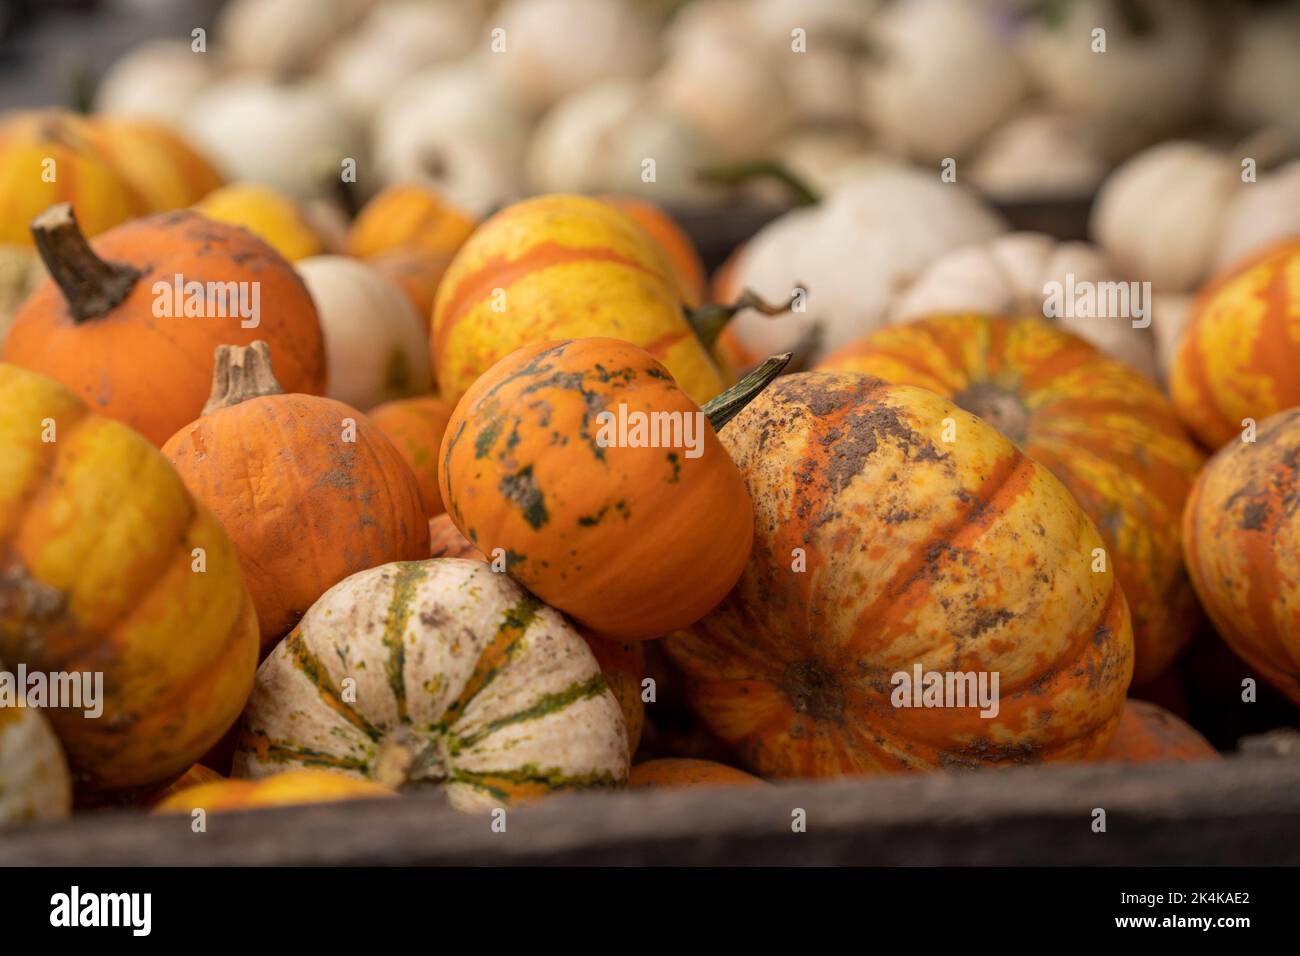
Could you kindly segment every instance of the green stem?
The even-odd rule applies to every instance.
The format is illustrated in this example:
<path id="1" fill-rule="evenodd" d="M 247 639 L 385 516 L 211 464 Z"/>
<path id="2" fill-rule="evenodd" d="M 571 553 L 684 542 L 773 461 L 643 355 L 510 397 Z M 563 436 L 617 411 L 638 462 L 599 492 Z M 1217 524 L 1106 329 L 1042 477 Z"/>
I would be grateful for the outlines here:
<path id="1" fill-rule="evenodd" d="M 791 353 L 787 352 L 769 358 L 734 385 L 706 403 L 702 408 L 715 431 L 721 430 L 729 421 L 752 401 L 773 380 L 781 373 L 791 358 Z"/>
<path id="2" fill-rule="evenodd" d="M 768 303 L 751 290 L 745 289 L 734 303 L 726 304 L 708 304 L 692 309 L 685 309 L 686 318 L 706 349 L 712 349 L 725 326 L 738 313 L 746 309 L 753 309 L 765 315 L 776 316 L 789 312 L 797 301 L 798 292 L 792 293 L 789 299 L 778 305 Z M 796 289 L 803 290 L 802 284 L 796 282 Z"/>
<path id="3" fill-rule="evenodd" d="M 789 189 L 795 206 L 809 206 L 819 204 L 820 198 L 816 192 L 784 165 L 774 160 L 758 160 L 702 170 L 699 175 L 704 181 L 721 185 L 732 186 L 744 185 L 752 180 L 763 178 L 775 179 Z"/>

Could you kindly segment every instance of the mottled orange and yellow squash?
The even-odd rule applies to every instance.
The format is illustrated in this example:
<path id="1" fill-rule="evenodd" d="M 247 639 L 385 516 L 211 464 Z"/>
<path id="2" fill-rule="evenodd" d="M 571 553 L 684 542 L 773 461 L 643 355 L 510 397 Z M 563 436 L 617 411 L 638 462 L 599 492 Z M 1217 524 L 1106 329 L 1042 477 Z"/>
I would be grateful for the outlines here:
<path id="1" fill-rule="evenodd" d="M 367 414 L 375 426 L 392 442 L 416 478 L 426 516 L 431 520 L 444 512 L 438 482 L 438 466 L 440 446 L 452 411 L 451 407 L 437 397 L 417 397 L 386 402 L 371 409 Z"/>
<path id="2" fill-rule="evenodd" d="M 622 712 L 627 732 L 629 753 L 634 754 L 639 746 L 645 718 L 645 704 L 642 697 L 642 681 L 645 675 L 645 644 L 641 642 L 613 641 L 593 636 L 579 630 L 596 660 Z"/>
<path id="3" fill-rule="evenodd" d="M 287 391 L 322 394 L 327 376 L 323 337 L 313 299 L 291 265 L 264 242 L 244 230 L 183 210 L 131 221 L 87 243 L 67 207 L 53 207 L 32 227 L 51 277 L 33 291 L 16 313 L 3 349 L 3 359 L 59 380 L 98 412 L 126 423 L 158 446 L 200 413 L 211 389 L 213 349 L 222 344 L 245 345 L 257 339 L 268 341 L 280 381 Z"/>
<path id="4" fill-rule="evenodd" d="M 428 555 L 428 527 L 417 482 L 398 450 L 368 418 L 346 404 L 324 397 L 283 393 L 274 376 L 266 344 L 259 341 L 247 347 L 218 348 L 210 398 L 202 416 L 179 430 L 162 448 L 194 495 L 209 506 L 231 538 L 254 600 L 264 650 L 289 631 L 320 594 L 352 573 L 391 561 L 420 559 Z"/>
<path id="5" fill-rule="evenodd" d="M 268 807 L 298 805 L 359 799 L 390 798 L 396 795 L 393 791 L 374 782 L 324 770 L 301 769 L 284 772 L 256 780 L 234 780 L 220 779 L 189 786 L 168 795 L 156 805 L 154 813 L 192 813 L 196 810 L 207 812 L 224 812 Z"/>
<path id="6" fill-rule="evenodd" d="M 715 605 L 735 582 L 749 554 L 753 512 L 738 472 L 701 409 L 652 355 L 631 343 L 607 337 L 534 344 L 503 358 L 474 383 L 456 407 L 443 440 L 439 477 L 443 502 L 456 525 L 485 555 L 501 548 L 509 573 L 534 593 L 599 636 L 625 640 L 651 639 L 695 621 Z M 651 415 L 668 416 L 679 424 L 675 434 L 644 429 Z M 641 446 L 633 447 L 633 432 L 619 427 L 642 421 Z"/>
<path id="7" fill-rule="evenodd" d="M 256 183 L 236 182 L 212 191 L 194 205 L 194 211 L 212 220 L 244 228 L 260 238 L 286 259 L 292 262 L 329 252 L 328 243 L 302 206 L 293 198 L 267 185 Z"/>
<path id="8" fill-rule="evenodd" d="M 233 776 L 259 778 L 297 767 L 327 769 L 399 789 L 435 789 L 458 810 L 485 810 L 534 800 L 557 792 L 623 786 L 629 763 L 624 719 L 591 650 L 567 620 L 481 561 L 446 558 L 388 564 L 355 574 L 328 591 L 262 663 L 246 710 Z"/>
<path id="9" fill-rule="evenodd" d="M 433 188 L 415 182 L 389 186 L 373 197 L 359 212 L 348 233 L 347 253 L 355 257 L 365 259 L 396 251 L 422 252 L 432 259 L 448 260 L 463 245 L 475 228 L 474 220 L 449 203 Z"/>
<path id="10" fill-rule="evenodd" d="M 953 314 L 882 329 L 826 358 L 820 369 L 860 371 L 896 383 L 928 388 L 984 419 L 1061 480 L 1100 532 L 1131 610 L 1135 645 L 1134 685 L 1141 685 L 1158 676 L 1192 637 L 1199 617 L 1196 599 L 1183 566 L 1180 538 L 1182 508 L 1205 457 L 1184 431 L 1173 408 L 1156 387 L 1139 374 L 1070 333 L 1040 319 Z"/>
<path id="11" fill-rule="evenodd" d="M 0 363 L 0 602 L 0 660 L 45 672 L 97 672 L 103 675 L 102 715 L 90 719 L 78 708 L 46 711 L 64 747 L 81 801 L 167 783 L 196 761 L 237 718 L 251 687 L 257 659 L 257 621 L 232 545 L 212 513 L 192 496 L 169 463 L 141 436 L 111 419 L 93 413 L 66 389 L 41 375 Z"/>
<path id="12" fill-rule="evenodd" d="M 721 763 L 707 760 L 683 758 L 660 758 L 633 765 L 627 782 L 629 788 L 747 786 L 764 785 L 765 781 L 741 770 Z"/>
<path id="13" fill-rule="evenodd" d="M 724 385 L 723 375 L 683 310 L 690 298 L 667 255 L 631 217 L 607 203 L 595 199 L 569 195 L 547 195 L 508 206 L 479 227 L 461 249 L 443 278 L 435 301 L 431 344 L 436 379 L 443 397 L 454 403 L 492 365 L 518 348 L 545 341 L 586 337 L 614 337 L 639 345 L 667 367 L 682 389 L 699 403 L 719 394 Z"/>
<path id="14" fill-rule="evenodd" d="M 661 246 L 676 270 L 687 296 L 686 301 L 689 306 L 698 306 L 704 301 L 707 276 L 697 250 L 689 237 L 676 221 L 658 206 L 645 200 L 616 196 L 604 198 L 632 218 Z"/>
<path id="15" fill-rule="evenodd" d="M 1234 441 L 1220 449 L 1202 472 L 1187 503 L 1183 525 L 1185 556 L 1190 575 L 1204 607 L 1221 636 L 1238 656 L 1293 700 L 1300 704 L 1300 409 L 1290 409 L 1260 422 L 1254 442 Z"/>
<path id="16" fill-rule="evenodd" d="M 720 433 L 754 501 L 754 552 L 737 585 L 720 605 L 689 629 L 666 637 L 667 649 L 686 676 L 691 707 L 748 770 L 765 777 L 824 777 L 875 772 L 1032 763 L 1095 757 L 1115 733 L 1132 671 L 1132 634 L 1126 602 L 1110 567 L 1094 571 L 1101 536 L 1058 479 L 983 421 L 935 393 L 850 372 L 812 372 L 783 376 L 767 388 Z M 955 696 L 957 674 L 998 682 L 996 714 Z M 953 675 L 950 707 L 924 706 L 932 674 Z M 918 667 L 921 681 L 908 691 Z"/>
<path id="17" fill-rule="evenodd" d="M 1279 411 L 1300 405 L 1300 237 L 1273 246 L 1234 266 L 1212 280 L 1195 300 L 1190 320 L 1181 340 L 1170 377 L 1172 400 L 1186 424 L 1208 448 L 1217 449 L 1243 433 L 1246 418 L 1257 423 Z"/>
<path id="18" fill-rule="evenodd" d="M 1145 763 L 1172 762 L 1186 762 L 1220 759 L 1219 753 L 1204 737 L 1184 721 L 1158 705 L 1145 701 L 1130 699 L 1126 703 L 1118 729 L 1107 747 L 1097 759 L 1104 762 Z"/>
<path id="19" fill-rule="evenodd" d="M 222 185 L 222 177 L 206 158 L 168 124 L 140 117 L 104 116 L 96 116 L 87 126 L 90 139 L 100 152 L 122 175 L 143 201 L 147 212 L 165 212 L 190 206 Z"/>

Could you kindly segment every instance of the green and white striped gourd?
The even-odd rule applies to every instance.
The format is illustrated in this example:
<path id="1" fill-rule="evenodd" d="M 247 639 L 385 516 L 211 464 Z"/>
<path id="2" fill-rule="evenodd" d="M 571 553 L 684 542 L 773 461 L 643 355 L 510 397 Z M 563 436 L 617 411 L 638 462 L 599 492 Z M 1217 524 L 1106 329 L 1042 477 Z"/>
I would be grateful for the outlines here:
<path id="1" fill-rule="evenodd" d="M 354 574 L 327 591 L 261 665 L 247 708 L 233 775 L 253 778 L 302 767 L 329 769 L 373 779 L 395 789 L 442 786 L 452 808 L 474 810 L 509 805 L 556 791 L 624 784 L 629 769 L 628 745 L 621 711 L 586 643 L 563 616 L 481 561 L 443 558 L 392 563 Z"/>
<path id="2" fill-rule="evenodd" d="M 0 706 L 0 825 L 11 822 L 65 817 L 70 813 L 72 794 L 70 774 L 59 742 L 48 722 L 40 712 L 32 708 Z"/>

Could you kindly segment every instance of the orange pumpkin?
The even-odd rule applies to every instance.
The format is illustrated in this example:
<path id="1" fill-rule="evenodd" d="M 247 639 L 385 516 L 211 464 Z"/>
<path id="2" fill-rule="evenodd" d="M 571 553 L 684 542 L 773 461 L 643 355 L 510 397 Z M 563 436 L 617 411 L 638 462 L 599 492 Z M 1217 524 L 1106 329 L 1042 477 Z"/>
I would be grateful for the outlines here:
<path id="1" fill-rule="evenodd" d="M 443 500 L 457 527 L 487 555 L 502 548 L 509 573 L 546 602 L 566 612 L 599 636 L 627 640 L 652 638 L 696 620 L 721 599 L 735 581 L 748 556 L 753 516 L 740 477 L 713 430 L 736 408 L 738 396 L 750 398 L 775 371 L 747 383 L 709 408 L 716 415 L 712 424 L 660 363 L 637 346 L 617 339 L 582 339 L 538 344 L 521 349 L 497 363 L 471 387 L 454 411 L 442 445 L 439 478 Z M 677 437 L 644 430 L 652 414 L 677 420 Z M 641 422 L 640 445 L 634 445 L 636 423 Z"/>
<path id="2" fill-rule="evenodd" d="M 168 796 L 156 806 L 154 813 L 191 813 L 195 810 L 218 812 L 253 809 L 261 807 L 286 806 L 356 799 L 387 798 L 396 796 L 392 790 L 371 781 L 329 771 L 305 769 L 283 772 L 255 780 L 219 780 L 185 788 Z"/>
<path id="3" fill-rule="evenodd" d="M 156 805 L 187 789 L 198 786 L 222 781 L 226 779 L 222 774 L 202 764 L 194 764 L 174 782 L 154 798 L 151 803 Z"/>
<path id="4" fill-rule="evenodd" d="M 475 229 L 475 222 L 443 199 L 437 191 L 426 186 L 412 183 L 389 186 L 373 197 L 358 214 L 350 229 L 347 240 L 347 252 L 354 257 L 368 259 L 384 253 L 402 250 L 424 253 L 431 258 L 449 260 Z"/>
<path id="5" fill-rule="evenodd" d="M 1271 247 L 1220 274 L 1198 295 L 1176 356 L 1170 378 L 1172 400 L 1188 426 L 1208 448 L 1218 448 L 1244 431 L 1246 418 L 1258 422 L 1279 411 L 1300 405 L 1300 250 L 1300 237 Z"/>
<path id="6" fill-rule="evenodd" d="M 268 348 L 260 341 L 248 347 L 219 347 L 211 396 L 202 416 L 179 431 L 162 447 L 192 492 L 212 509 L 232 539 L 256 607 L 263 650 L 288 632 L 320 595 L 349 574 L 395 560 L 417 560 L 428 554 L 428 528 L 416 481 L 397 450 L 366 417 L 343 403 L 322 397 L 283 393 L 272 373 Z"/>
<path id="7" fill-rule="evenodd" d="M 397 249 L 376 255 L 367 259 L 369 265 L 400 288 L 423 320 L 431 315 L 438 286 L 451 261 L 451 254 L 439 256 L 417 250 Z"/>
<path id="8" fill-rule="evenodd" d="M 1182 506 L 1205 458 L 1184 432 L 1171 405 L 1147 379 L 1071 334 L 1043 320 L 998 318 L 981 315 L 953 315 L 885 328 L 825 359 L 820 368 L 863 372 L 896 383 L 922 387 L 941 394 L 1000 430 L 1026 454 L 1051 470 L 1066 486 L 1101 533 L 1131 611 L 1136 652 L 1134 683 L 1139 686 L 1159 675 L 1190 639 L 1200 615 L 1183 565 L 1180 538 Z"/>
<path id="9" fill-rule="evenodd" d="M 431 519 L 445 512 L 438 486 L 438 461 L 441 442 L 452 412 L 451 407 L 436 397 L 418 397 L 391 401 L 377 406 L 370 410 L 368 417 L 394 445 L 416 478 L 426 515 Z"/>
<path id="10" fill-rule="evenodd" d="M 486 556 L 479 550 L 461 533 L 447 513 L 443 512 L 429 521 L 430 541 L 430 557 L 445 557 L 470 558 L 487 562 Z"/>
<path id="11" fill-rule="evenodd" d="M 222 185 L 222 176 L 192 145 L 165 123 L 137 117 L 98 116 L 88 125 L 90 140 L 142 198 L 148 212 L 164 212 L 192 205 Z"/>
<path id="12" fill-rule="evenodd" d="M 1202 472 L 1187 503 L 1183 521 L 1185 557 L 1197 594 L 1219 633 L 1237 655 L 1295 701 L 1300 704 L 1300 412 L 1299 408 L 1281 412 L 1260 423 L 1255 442 L 1233 442 L 1220 449 Z"/>
<path id="13" fill-rule="evenodd" d="M 1145 763 L 1168 762 L 1188 762 L 1219 758 L 1219 753 L 1196 730 L 1173 714 L 1152 703 L 1130 699 L 1126 703 L 1117 732 L 1105 750 L 1097 759 L 1104 762 Z"/>
<path id="14" fill-rule="evenodd" d="M 643 701 L 641 683 L 645 674 L 645 655 L 643 642 L 611 641 L 594 636 L 579 630 L 597 661 L 608 685 L 617 700 L 625 722 L 628 740 L 628 754 L 635 753 L 640 741 L 645 718 L 645 705 Z"/>
<path id="15" fill-rule="evenodd" d="M 136 429 L 157 446 L 200 413 L 210 388 L 212 351 L 218 344 L 268 340 L 281 379 L 288 390 L 318 394 L 326 388 L 326 368 L 323 338 L 312 298 L 291 266 L 263 242 L 242 229 L 214 222 L 184 210 L 130 222 L 99 237 L 91 249 L 66 205 L 49 209 L 32 226 L 50 277 L 29 296 L 15 316 L 4 346 L 4 359 L 59 380 L 93 408 Z"/>
<path id="16" fill-rule="evenodd" d="M 683 758 L 661 758 L 634 765 L 631 769 L 628 781 L 629 788 L 750 786 L 766 784 L 762 779 L 727 765 L 707 760 Z"/>
<path id="17" fill-rule="evenodd" d="M 780 377 L 721 433 L 754 503 L 754 551 L 737 585 L 720 605 L 693 626 L 666 638 L 666 647 L 687 678 L 691 707 L 748 769 L 765 777 L 808 777 L 1087 758 L 1101 752 L 1116 728 L 1132 671 L 1132 632 L 1125 600 L 1110 568 L 1093 572 L 1093 553 L 1103 545 L 1099 534 L 1060 482 L 987 424 L 937 394 L 855 373 L 812 372 Z M 951 694 L 932 707 L 935 676 Z M 986 701 L 973 701 L 982 681 Z"/>
<path id="18" fill-rule="evenodd" d="M 691 240 L 677 223 L 661 208 L 647 201 L 623 197 L 606 197 L 606 201 L 617 207 L 638 223 L 662 248 L 674 266 L 685 290 L 687 305 L 697 306 L 704 300 L 707 278 L 702 262 Z"/>

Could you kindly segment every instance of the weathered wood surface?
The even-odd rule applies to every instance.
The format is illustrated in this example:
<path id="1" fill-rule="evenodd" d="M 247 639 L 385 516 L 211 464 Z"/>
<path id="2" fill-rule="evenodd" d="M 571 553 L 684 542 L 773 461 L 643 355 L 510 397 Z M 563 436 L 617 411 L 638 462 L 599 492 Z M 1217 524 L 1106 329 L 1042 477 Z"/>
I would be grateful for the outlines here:
<path id="1" fill-rule="evenodd" d="M 908 776 L 725 790 L 636 791 L 578 795 L 508 812 L 506 833 L 492 833 L 489 817 L 453 814 L 432 797 L 209 815 L 207 833 L 193 833 L 187 816 L 159 817 L 118 811 L 65 822 L 0 830 L 0 865 L 418 865 L 585 864 L 608 865 L 881 865 L 1300 864 L 1300 759 L 1241 758 L 1201 764 L 1132 767 L 1104 765 Z M 791 832 L 792 810 L 807 812 L 807 832 Z M 1092 832 L 1093 809 L 1106 809 L 1107 831 Z"/>

